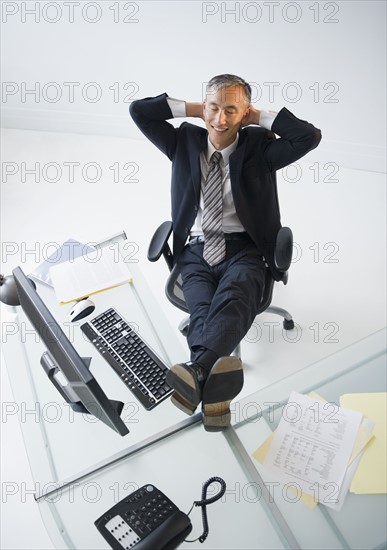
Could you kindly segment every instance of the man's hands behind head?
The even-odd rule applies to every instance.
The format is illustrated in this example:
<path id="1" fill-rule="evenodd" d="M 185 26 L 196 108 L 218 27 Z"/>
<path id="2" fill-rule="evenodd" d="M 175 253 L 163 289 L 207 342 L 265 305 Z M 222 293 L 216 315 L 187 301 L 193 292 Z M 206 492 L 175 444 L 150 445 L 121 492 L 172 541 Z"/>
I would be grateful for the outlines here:
<path id="1" fill-rule="evenodd" d="M 202 118 L 200 119 L 204 120 L 203 109 L 203 103 L 201 102 L 186 102 L 186 116 L 189 117 Z"/>
<path id="2" fill-rule="evenodd" d="M 250 104 L 248 111 L 244 118 L 242 120 L 242 127 L 245 127 L 249 125 L 259 125 L 260 115 L 261 111 L 257 109 L 252 105 Z"/>

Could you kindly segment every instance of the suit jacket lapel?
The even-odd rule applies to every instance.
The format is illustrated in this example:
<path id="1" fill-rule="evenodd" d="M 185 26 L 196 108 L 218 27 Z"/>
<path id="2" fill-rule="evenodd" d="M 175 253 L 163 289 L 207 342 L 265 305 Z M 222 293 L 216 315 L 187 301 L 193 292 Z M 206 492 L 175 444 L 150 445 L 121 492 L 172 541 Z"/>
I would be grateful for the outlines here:
<path id="1" fill-rule="evenodd" d="M 242 171 L 243 161 L 245 154 L 246 142 L 240 135 L 238 146 L 236 150 L 230 155 L 229 164 L 231 187 L 234 201 L 235 205 L 238 201 L 238 195 L 240 191 L 241 171 Z"/>
<path id="2" fill-rule="evenodd" d="M 200 198 L 201 182 L 201 175 L 200 156 L 201 152 L 207 148 L 207 136 L 208 134 L 206 130 L 205 132 L 201 133 L 199 138 L 195 146 L 190 147 L 189 154 L 191 173 L 191 177 L 194 189 L 195 195 L 198 202 Z"/>

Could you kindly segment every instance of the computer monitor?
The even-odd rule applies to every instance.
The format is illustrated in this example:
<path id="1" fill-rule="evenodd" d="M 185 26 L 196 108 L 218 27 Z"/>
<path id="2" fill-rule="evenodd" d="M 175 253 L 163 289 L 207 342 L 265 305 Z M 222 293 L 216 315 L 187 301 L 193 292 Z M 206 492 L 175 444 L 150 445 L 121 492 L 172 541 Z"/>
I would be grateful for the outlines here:
<path id="1" fill-rule="evenodd" d="M 38 294 L 34 284 L 23 272 L 21 268 L 17 267 L 12 271 L 21 307 L 40 336 L 44 343 L 47 351 L 42 354 L 41 363 L 51 381 L 69 405 L 76 411 L 93 415 L 122 436 L 130 432 L 120 416 L 123 408 L 123 403 L 109 399 L 89 370 L 90 358 L 81 358 Z"/>

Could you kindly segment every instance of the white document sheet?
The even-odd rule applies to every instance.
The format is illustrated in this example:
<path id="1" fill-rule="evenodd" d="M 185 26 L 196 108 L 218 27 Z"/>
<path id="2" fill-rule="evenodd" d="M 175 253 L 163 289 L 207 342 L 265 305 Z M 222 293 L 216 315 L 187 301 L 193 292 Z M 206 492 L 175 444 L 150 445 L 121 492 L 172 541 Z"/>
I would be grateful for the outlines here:
<path id="1" fill-rule="evenodd" d="M 73 261 L 67 261 L 51 267 L 50 274 L 58 301 L 62 303 L 68 303 L 116 286 L 131 282 L 131 277 L 127 265 L 117 250 L 105 247 L 74 259 Z"/>
<path id="2" fill-rule="evenodd" d="M 93 247 L 70 238 L 58 248 L 55 248 L 54 252 L 49 256 L 28 275 L 30 277 L 51 287 L 53 287 L 53 285 L 50 274 L 50 269 L 55 265 L 68 261 L 73 262 L 75 258 L 91 253 L 95 252 L 95 247 Z"/>
<path id="3" fill-rule="evenodd" d="M 276 479 L 300 489 L 325 505 L 334 507 L 339 501 L 339 496 L 345 473 L 347 469 L 356 437 L 362 420 L 361 413 L 342 408 L 332 403 L 325 403 L 305 395 L 293 391 L 285 408 L 284 406 L 282 417 L 276 431 L 270 448 L 263 463 L 266 469 L 273 473 Z"/>

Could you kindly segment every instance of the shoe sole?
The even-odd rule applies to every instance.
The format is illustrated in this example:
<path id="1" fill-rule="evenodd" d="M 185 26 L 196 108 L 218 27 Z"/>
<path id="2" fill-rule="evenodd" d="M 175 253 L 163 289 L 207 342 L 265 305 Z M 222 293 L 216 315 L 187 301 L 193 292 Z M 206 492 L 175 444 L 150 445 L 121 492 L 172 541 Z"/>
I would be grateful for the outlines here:
<path id="1" fill-rule="evenodd" d="M 171 400 L 173 404 L 188 414 L 193 414 L 201 400 L 201 393 L 197 385 L 195 378 L 181 365 L 175 365 L 166 374 L 166 383 L 176 391 L 172 395 Z"/>
<path id="2" fill-rule="evenodd" d="M 193 406 L 193 404 L 185 400 L 184 400 L 182 396 L 176 392 L 174 392 L 171 397 L 170 399 L 173 404 L 178 408 L 188 415 L 192 416 L 194 414 L 196 407 Z"/>
<path id="3" fill-rule="evenodd" d="M 208 377 L 203 390 L 202 405 L 203 422 L 204 426 L 207 431 L 218 431 L 227 428 L 230 424 L 231 415 L 229 406 L 231 402 L 241 390 L 243 386 L 243 373 L 242 364 L 239 358 L 231 356 L 220 358 L 213 367 Z"/>

